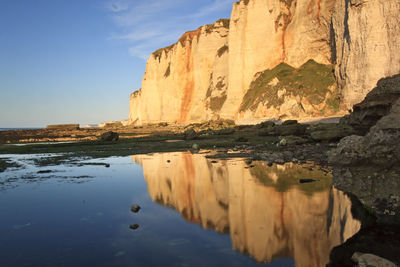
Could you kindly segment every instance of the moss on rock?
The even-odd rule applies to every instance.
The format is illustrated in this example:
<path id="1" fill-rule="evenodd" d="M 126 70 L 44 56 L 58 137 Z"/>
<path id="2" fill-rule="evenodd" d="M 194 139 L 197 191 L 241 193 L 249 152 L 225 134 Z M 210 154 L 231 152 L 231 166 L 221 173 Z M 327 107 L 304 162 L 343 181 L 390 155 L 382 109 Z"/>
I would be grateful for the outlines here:
<path id="1" fill-rule="evenodd" d="M 278 107 L 284 103 L 284 95 L 289 95 L 305 97 L 309 103 L 314 105 L 322 103 L 325 99 L 330 87 L 336 82 L 333 73 L 333 67 L 329 65 L 320 64 L 311 59 L 297 69 L 285 63 L 281 63 L 272 69 L 268 69 L 262 72 L 257 73 L 254 80 L 251 84 L 249 89 L 244 97 L 240 107 L 240 111 L 245 111 L 249 109 L 254 111 L 260 103 L 267 103 L 267 106 Z M 330 102 L 333 107 L 339 109 L 338 97 Z"/>

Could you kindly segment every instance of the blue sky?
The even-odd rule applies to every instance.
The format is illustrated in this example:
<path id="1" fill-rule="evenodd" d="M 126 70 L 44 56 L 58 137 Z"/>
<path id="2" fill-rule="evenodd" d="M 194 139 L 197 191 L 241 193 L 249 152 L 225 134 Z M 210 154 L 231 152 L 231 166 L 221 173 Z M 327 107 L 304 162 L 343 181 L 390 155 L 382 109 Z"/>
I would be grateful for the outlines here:
<path id="1" fill-rule="evenodd" d="M 57 0 L 0 0 L 0 128 L 13 127 L 42 127 L 47 124 L 64 123 L 79 123 L 83 126 L 87 124 L 113 120 L 128 119 L 129 99 L 130 93 L 140 88 L 147 58 L 154 50 L 175 43 L 185 31 L 192 30 L 221 18 L 229 18 L 234 0 Z"/>

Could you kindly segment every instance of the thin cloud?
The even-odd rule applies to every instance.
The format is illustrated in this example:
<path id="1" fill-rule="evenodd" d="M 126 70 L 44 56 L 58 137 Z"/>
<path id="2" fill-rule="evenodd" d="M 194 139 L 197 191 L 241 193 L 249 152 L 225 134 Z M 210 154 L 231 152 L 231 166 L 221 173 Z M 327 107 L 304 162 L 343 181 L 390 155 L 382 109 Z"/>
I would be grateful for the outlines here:
<path id="1" fill-rule="evenodd" d="M 203 24 L 213 23 L 216 19 L 220 18 L 219 14 L 229 14 L 234 0 L 204 0 L 205 5 L 201 6 L 197 0 L 153 0 L 143 1 L 139 3 L 135 0 L 111 0 L 107 5 L 112 20 L 117 27 L 119 32 L 112 33 L 109 38 L 111 40 L 121 40 L 127 42 L 129 47 L 129 51 L 132 56 L 146 60 L 153 51 L 176 42 L 183 33 L 187 31 L 196 29 Z M 182 11 L 187 15 L 181 15 Z"/>
<path id="2" fill-rule="evenodd" d="M 114 0 L 116 1 L 109 2 L 105 5 L 107 9 L 113 12 L 117 13 L 125 11 L 129 9 L 129 2 L 121 0 Z"/>

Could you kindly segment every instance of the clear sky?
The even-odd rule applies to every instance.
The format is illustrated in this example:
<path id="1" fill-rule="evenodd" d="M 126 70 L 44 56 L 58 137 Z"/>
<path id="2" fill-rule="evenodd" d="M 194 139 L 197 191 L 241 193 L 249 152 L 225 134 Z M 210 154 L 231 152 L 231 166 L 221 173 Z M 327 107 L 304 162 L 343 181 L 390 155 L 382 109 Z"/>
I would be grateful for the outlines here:
<path id="1" fill-rule="evenodd" d="M 220 18 L 229 18 L 234 0 L 8 0 L 0 0 L 0 128 L 15 127 L 42 127 L 48 124 L 65 123 L 79 123 L 83 125 L 107 121 L 128 119 L 129 99 L 130 93 L 140 88 L 147 58 L 153 51 L 176 42 L 185 31 L 193 30 L 204 24 L 212 23 Z"/>

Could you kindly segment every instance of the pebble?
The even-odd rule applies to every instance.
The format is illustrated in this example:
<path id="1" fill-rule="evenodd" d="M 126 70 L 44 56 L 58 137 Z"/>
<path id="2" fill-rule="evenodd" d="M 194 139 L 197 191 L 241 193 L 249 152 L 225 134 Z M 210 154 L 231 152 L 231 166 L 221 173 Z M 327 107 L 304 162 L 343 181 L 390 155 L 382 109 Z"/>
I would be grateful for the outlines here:
<path id="1" fill-rule="evenodd" d="M 136 213 L 142 208 L 138 205 L 135 204 L 131 206 L 131 211 L 135 213 Z"/>
<path id="2" fill-rule="evenodd" d="M 137 224 L 133 224 L 129 226 L 130 229 L 135 230 L 139 228 L 139 225 Z"/>

